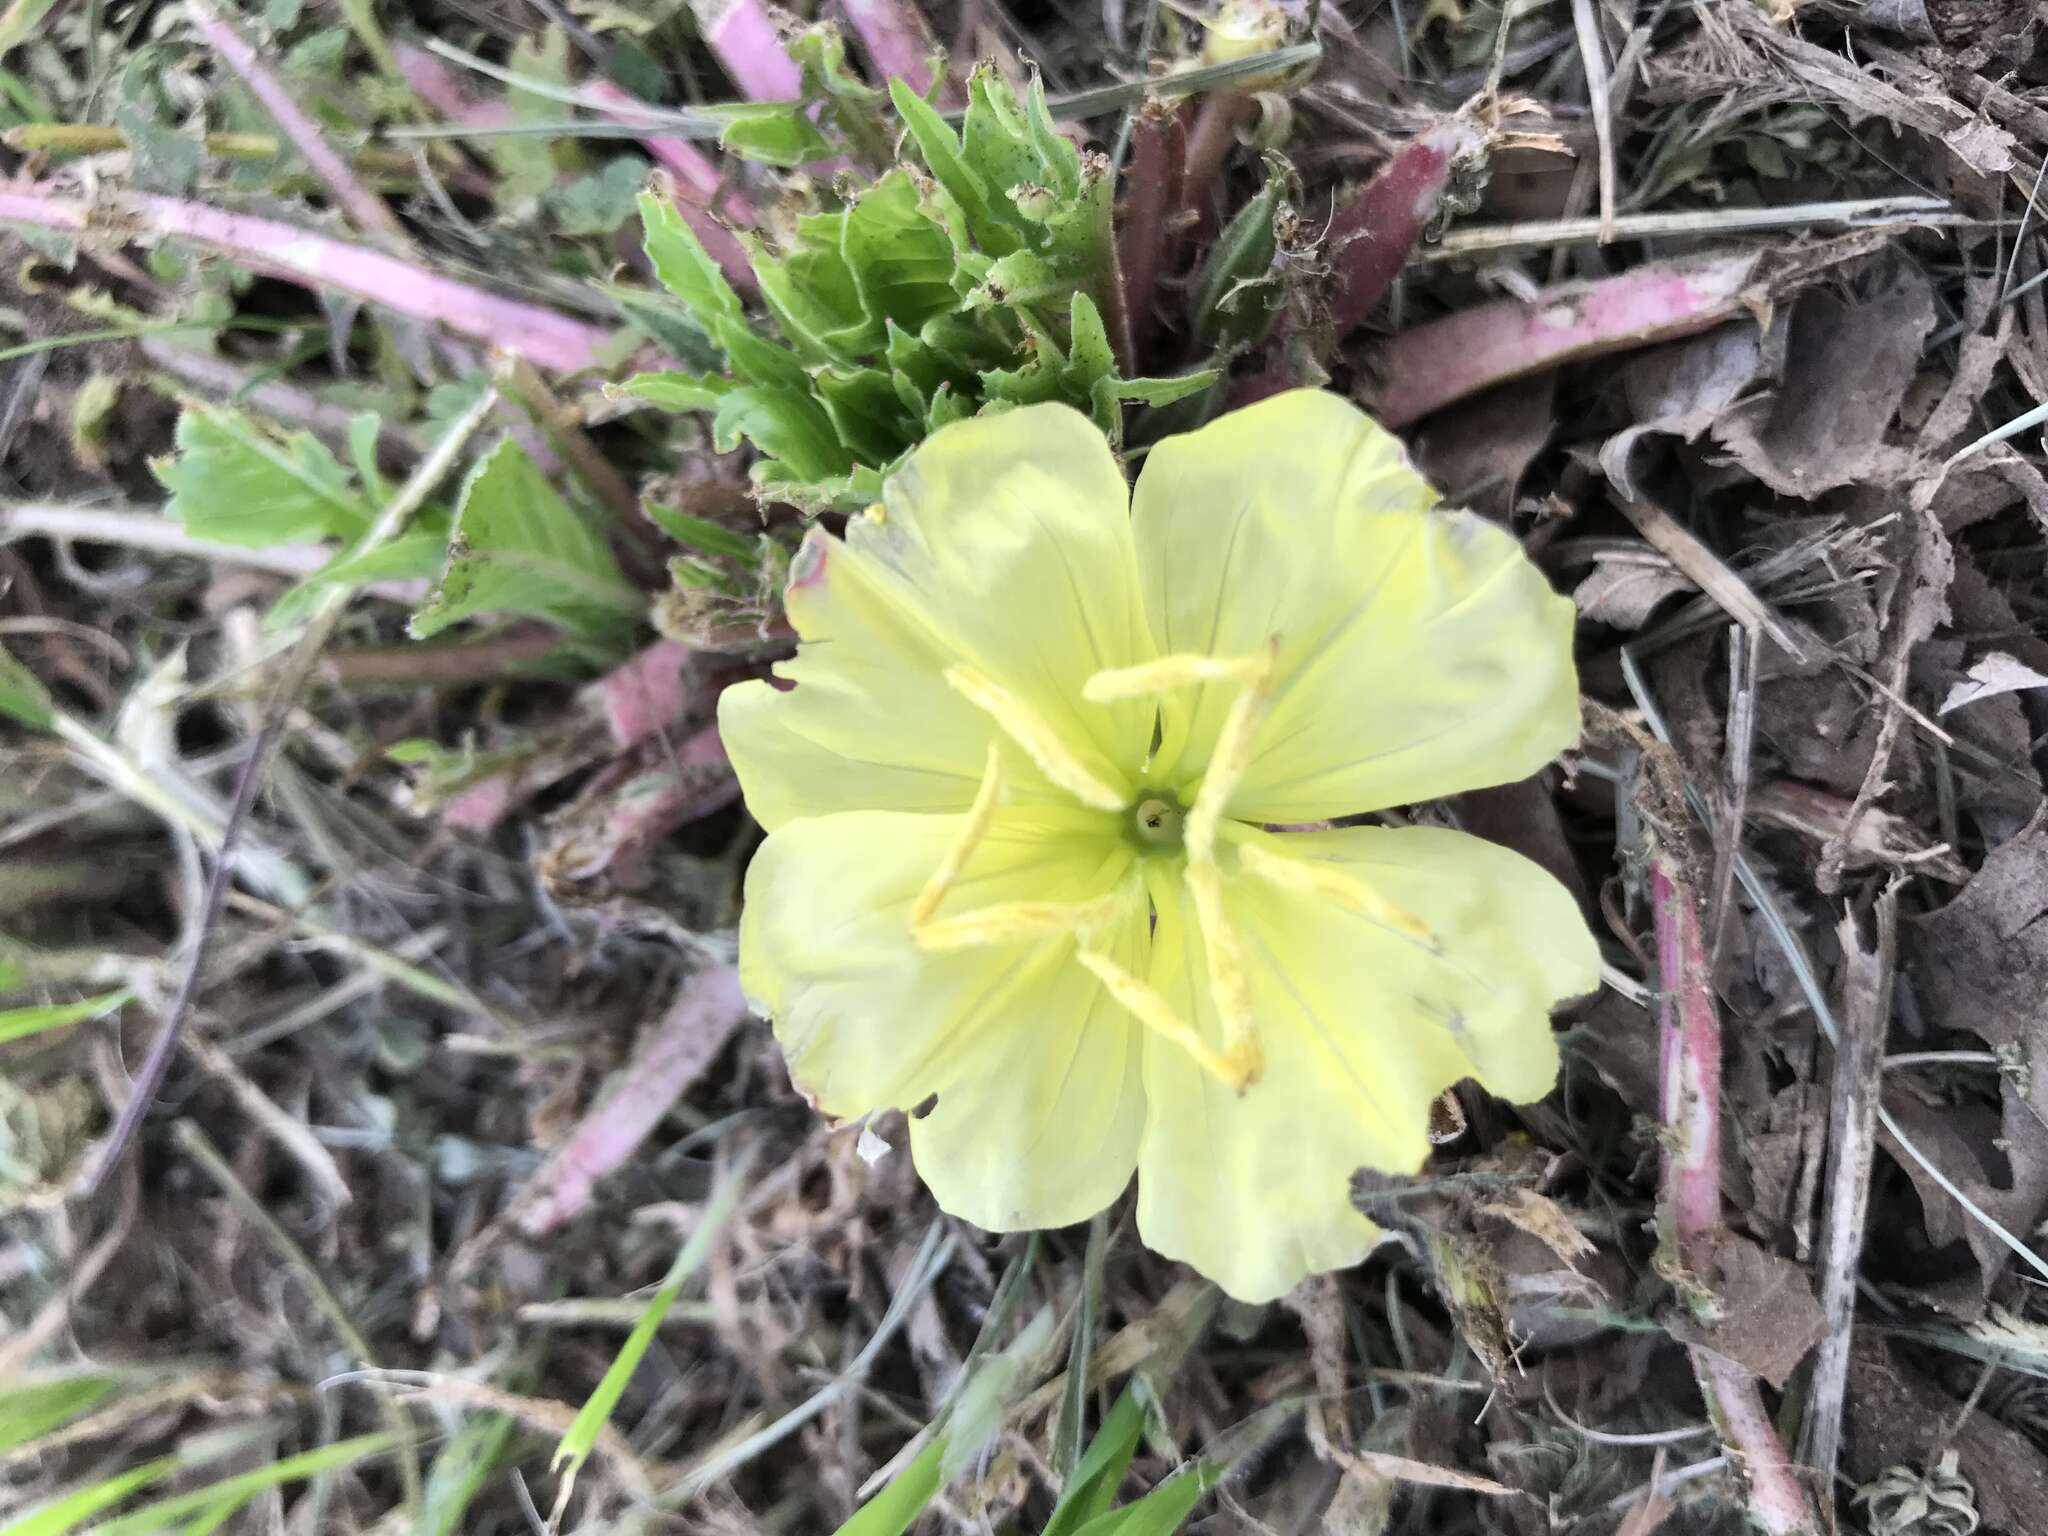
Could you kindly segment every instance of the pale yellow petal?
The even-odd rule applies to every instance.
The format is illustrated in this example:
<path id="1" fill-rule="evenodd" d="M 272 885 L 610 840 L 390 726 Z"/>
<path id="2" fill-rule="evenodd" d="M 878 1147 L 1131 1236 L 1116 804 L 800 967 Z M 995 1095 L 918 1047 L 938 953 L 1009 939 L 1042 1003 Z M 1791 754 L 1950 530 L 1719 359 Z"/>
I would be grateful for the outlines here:
<path id="1" fill-rule="evenodd" d="M 786 607 L 802 643 L 795 659 L 776 670 L 793 691 L 751 682 L 727 690 L 720 704 L 720 729 L 754 814 L 770 831 L 795 817 L 858 809 L 962 811 L 971 803 L 998 720 L 944 680 L 949 667 L 964 666 L 996 683 L 1096 778 L 1122 788 L 1147 747 L 1151 716 L 1145 702 L 1093 705 L 1080 698 L 1088 676 L 1147 658 L 1125 480 L 1102 434 L 1074 410 L 1048 404 L 960 422 L 931 436 L 890 480 L 877 513 L 851 518 L 844 540 L 814 529 L 794 563 Z M 1005 768 L 1018 800 L 1065 800 L 1025 751 L 1006 749 Z"/>
<path id="2" fill-rule="evenodd" d="M 1251 762 L 1231 798 L 1230 815 L 1271 824 L 1315 821 L 1512 780 L 1534 772 L 1576 737 L 1580 720 L 1571 639 L 1573 612 L 1505 531 L 1470 514 L 1432 511 L 1438 494 L 1409 467 L 1399 441 L 1336 395 L 1298 390 L 1232 413 L 1193 433 L 1164 440 L 1149 453 L 1134 493 L 1134 519 L 1147 612 L 1160 652 L 1225 657 L 1253 656 L 1277 637 L 1278 653 L 1269 706 Z M 1213 680 L 1169 702 L 1161 779 L 1180 788 L 1198 785 L 1238 688 Z"/>
<path id="3" fill-rule="evenodd" d="M 797 1085 L 828 1115 L 847 1118 L 890 1107 L 911 1110 L 936 1093 L 937 1105 L 911 1128 L 915 1164 L 946 1210 L 993 1229 L 1059 1225 L 1084 1218 L 1113 1199 L 1129 1179 L 1143 1117 L 1136 1025 L 1104 998 L 1101 986 L 1074 958 L 1075 935 L 1035 930 L 1018 941 L 923 952 L 912 938 L 909 914 L 928 876 L 952 848 L 961 816 L 850 812 L 789 822 L 770 835 L 749 869 L 741 938 L 741 974 L 747 995 L 772 1019 Z M 1006 903 L 1086 903 L 1117 888 L 1133 862 L 1114 815 L 1046 806 L 999 811 L 939 907 L 939 922 Z M 1145 940 L 1143 903 L 1134 901 L 1125 920 L 1091 941 L 1133 958 Z"/>
<path id="4" fill-rule="evenodd" d="M 1146 1244 L 1193 1265 L 1241 1300 L 1267 1301 L 1308 1275 L 1357 1263 L 1377 1240 L 1377 1228 L 1354 1209 L 1348 1192 L 1355 1169 L 1412 1173 L 1428 1156 L 1428 1105 L 1444 1088 L 1468 1075 L 1511 1099 L 1538 1098 L 1553 1082 L 1558 1058 L 1547 1019 L 1552 1003 L 1597 984 L 1597 951 L 1567 893 L 1534 864 L 1478 839 L 1435 829 L 1359 829 L 1281 838 L 1236 827 L 1227 832 L 1226 871 L 1236 844 L 1254 838 L 1276 858 L 1314 858 L 1372 889 L 1401 920 L 1328 899 L 1327 892 L 1234 870 L 1225 881 L 1224 912 L 1246 949 L 1263 1073 L 1240 1095 L 1218 1083 L 1169 1042 L 1146 1040 L 1147 1127 L 1140 1153 L 1138 1220 Z M 1152 883 L 1159 910 L 1152 983 L 1212 1041 L 1223 1039 L 1206 984 L 1207 967 L 1191 904 L 1170 882 Z M 1429 929 L 1428 941 L 1411 936 L 1407 916 Z"/>

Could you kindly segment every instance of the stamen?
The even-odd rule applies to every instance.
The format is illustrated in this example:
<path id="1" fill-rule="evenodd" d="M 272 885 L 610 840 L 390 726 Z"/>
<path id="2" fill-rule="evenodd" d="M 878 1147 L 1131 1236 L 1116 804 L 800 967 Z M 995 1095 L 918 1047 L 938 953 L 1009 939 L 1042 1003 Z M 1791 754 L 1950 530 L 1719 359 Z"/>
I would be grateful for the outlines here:
<path id="1" fill-rule="evenodd" d="M 1248 972 L 1240 939 L 1224 911 L 1220 870 L 1213 860 L 1191 858 L 1182 874 L 1194 902 L 1198 926 L 1202 935 L 1211 990 L 1223 1030 L 1226 1056 L 1243 1064 L 1248 1081 L 1254 1081 L 1262 1074 L 1263 1060 L 1257 1043 Z"/>
<path id="2" fill-rule="evenodd" d="M 1436 948 L 1435 936 L 1423 920 L 1373 889 L 1361 880 L 1327 863 L 1302 860 L 1277 853 L 1249 839 L 1238 847 L 1241 864 L 1246 871 L 1276 887 L 1338 905 L 1405 936 Z"/>
<path id="3" fill-rule="evenodd" d="M 1234 1092 L 1242 1093 L 1257 1076 L 1256 1063 L 1217 1051 L 1176 1013 L 1165 997 L 1102 954 L 1083 949 L 1076 958 L 1107 987 L 1112 997 L 1145 1027 L 1185 1051 L 1201 1069 Z"/>
<path id="4" fill-rule="evenodd" d="M 1069 932 L 1084 937 L 1115 921 L 1129 905 L 1125 893 L 1114 892 L 1089 901 L 1066 903 L 1025 901 L 996 904 L 914 927 L 913 939 L 920 950 L 935 952 L 1025 941 Z"/>
<path id="5" fill-rule="evenodd" d="M 1184 828 L 1185 842 L 1191 861 L 1207 861 L 1213 858 L 1215 835 L 1229 800 L 1251 765 L 1257 732 L 1269 705 L 1277 643 L 1269 641 L 1262 655 L 1245 663 L 1244 688 L 1232 701 Z"/>
<path id="6" fill-rule="evenodd" d="M 1033 760 L 1050 781 L 1094 809 L 1122 811 L 1129 797 L 1103 782 L 1072 754 L 1056 730 L 1019 697 L 967 665 L 957 664 L 948 668 L 944 675 L 946 682 L 984 712 Z"/>
<path id="7" fill-rule="evenodd" d="M 988 747 L 984 774 L 962 825 L 938 866 L 922 888 L 911 909 L 909 923 L 913 933 L 926 925 L 986 834 L 1004 792 L 999 746 L 992 740 Z"/>
<path id="8" fill-rule="evenodd" d="M 1181 653 L 1126 668 L 1104 670 L 1094 674 L 1083 684 L 1083 699 L 1100 703 L 1155 696 L 1188 686 L 1215 681 L 1254 682 L 1266 664 L 1263 658 L 1221 658 Z"/>

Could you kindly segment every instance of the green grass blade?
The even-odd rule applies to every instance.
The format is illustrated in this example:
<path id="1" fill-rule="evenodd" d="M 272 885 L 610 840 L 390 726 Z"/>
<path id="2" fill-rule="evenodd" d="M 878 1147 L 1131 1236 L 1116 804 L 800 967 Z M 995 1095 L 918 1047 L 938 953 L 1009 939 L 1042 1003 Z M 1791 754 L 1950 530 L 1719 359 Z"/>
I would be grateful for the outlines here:
<path id="1" fill-rule="evenodd" d="M 948 1445 L 945 1435 L 937 1435 L 925 1447 L 922 1452 L 836 1531 L 833 1536 L 900 1536 L 932 1502 L 943 1484 L 943 1467 Z"/>
<path id="2" fill-rule="evenodd" d="M 456 1536 L 464 1527 L 464 1517 L 473 1499 L 497 1466 L 515 1424 L 509 1416 L 500 1413 L 467 1418 L 435 1458 L 424 1487 L 421 1512 L 413 1528 L 413 1536 Z"/>
<path id="3" fill-rule="evenodd" d="M 116 1377 L 100 1374 L 78 1374 L 12 1388 L 0 1405 L 0 1454 L 11 1452 L 87 1412 L 117 1389 Z"/>
<path id="4" fill-rule="evenodd" d="M 1107 1246 L 1107 1211 L 1092 1219 L 1084 1258 L 1081 1284 L 1076 1300 L 1065 1387 L 1060 1397 L 1051 1448 L 1051 1467 L 1063 1490 L 1068 1484 L 1081 1460 L 1088 1399 L 1087 1379 L 1089 1362 L 1092 1356 L 1095 1313 L 1102 1284 L 1104 1253 Z"/>
<path id="5" fill-rule="evenodd" d="M 559 1471 L 567 1463 L 567 1477 L 573 1478 L 589 1455 L 630 1380 L 655 1337 L 663 1319 L 692 1274 L 706 1261 L 721 1227 L 737 1201 L 744 1182 L 748 1159 L 733 1169 L 713 1192 L 694 1231 L 679 1251 L 667 1275 L 611 1365 L 558 1444 L 550 1467 Z"/>
<path id="6" fill-rule="evenodd" d="M 102 1016 L 123 1006 L 133 998 L 132 991 L 121 990 L 69 1003 L 28 1006 L 0 1011 L 0 1044 L 39 1033 L 69 1026 Z"/>
<path id="7" fill-rule="evenodd" d="M 239 1504 L 273 1487 L 299 1480 L 388 1451 L 397 1442 L 394 1436 L 382 1433 L 355 1437 L 284 1458 L 269 1465 L 186 1493 L 158 1500 L 93 1529 L 97 1536 L 142 1536 L 180 1518 L 203 1514 L 230 1500 Z M 15 1536 L 11 1531 L 0 1536 Z"/>
<path id="8" fill-rule="evenodd" d="M 93 1516 L 153 1482 L 160 1480 L 181 1466 L 178 1458 L 168 1457 L 143 1464 L 51 1502 L 0 1529 L 0 1536 L 62 1536 L 83 1526 Z"/>
<path id="9" fill-rule="evenodd" d="M 1169 1536 L 1181 1527 L 1198 1501 L 1220 1480 L 1224 1469 L 1220 1464 L 1203 1462 L 1184 1467 L 1137 1502 L 1125 1508 L 1105 1513 L 1078 1529 L 1073 1536 Z"/>
<path id="10" fill-rule="evenodd" d="M 1042 1536 L 1077 1536 L 1078 1532 L 1109 1509 L 1138 1444 L 1145 1422 L 1145 1409 L 1134 1387 L 1127 1386 L 1107 1415 L 1064 1488 Z"/>

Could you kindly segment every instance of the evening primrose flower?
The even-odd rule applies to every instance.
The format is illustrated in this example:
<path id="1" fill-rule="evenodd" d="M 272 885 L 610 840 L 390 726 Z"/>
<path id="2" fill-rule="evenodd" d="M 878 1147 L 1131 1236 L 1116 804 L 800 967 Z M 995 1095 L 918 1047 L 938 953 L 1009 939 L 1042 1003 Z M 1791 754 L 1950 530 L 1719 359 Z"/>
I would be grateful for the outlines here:
<path id="1" fill-rule="evenodd" d="M 1512 1101 L 1542 1096 L 1557 1072 L 1548 1008 L 1597 984 L 1597 949 L 1566 890 L 1533 863 L 1481 839 L 1438 827 L 1289 829 L 1516 779 L 1548 763 L 1579 729 L 1571 611 L 1505 531 L 1467 513 L 1444 513 L 1391 436 L 1335 396 L 1304 390 L 1269 399 L 1153 447 L 1132 491 L 1100 430 L 1065 406 L 1040 405 L 954 423 L 927 439 L 842 539 L 814 529 L 794 561 L 786 607 L 802 643 L 781 678 L 727 690 L 720 730 L 766 840 L 749 869 L 741 934 L 742 985 L 775 1026 L 796 1083 L 831 1117 L 909 1109 L 912 1158 L 943 1209 L 994 1231 L 1069 1225 L 1107 1206 L 1137 1172 L 1139 1234 L 1246 1301 L 1277 1297 L 1307 1274 L 1355 1264 L 1379 1237 L 1348 1193 L 1355 1169 L 1414 1172 L 1427 1156 L 1430 1103 L 1467 1076 Z"/>

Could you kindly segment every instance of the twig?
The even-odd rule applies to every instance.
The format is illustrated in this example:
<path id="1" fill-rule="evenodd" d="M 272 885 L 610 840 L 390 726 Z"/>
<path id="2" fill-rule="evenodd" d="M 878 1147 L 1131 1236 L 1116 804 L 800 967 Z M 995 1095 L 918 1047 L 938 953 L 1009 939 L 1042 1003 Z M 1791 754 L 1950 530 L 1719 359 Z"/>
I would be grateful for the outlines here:
<path id="1" fill-rule="evenodd" d="M 239 773 L 202 902 L 196 938 L 174 996 L 163 1013 L 155 1037 L 93 1173 L 88 1191 L 95 1194 L 121 1159 L 156 1096 L 198 992 L 234 876 L 239 843 L 291 706 L 316 666 L 319 655 L 356 589 L 346 582 L 321 589 L 303 632 L 287 656 L 255 739 Z M 458 460 L 468 442 L 498 404 L 497 391 L 488 388 L 449 429 L 364 535 L 359 546 L 364 553 L 384 546 L 397 536 Z"/>
<path id="2" fill-rule="evenodd" d="M 1829 1117 L 1828 1179 L 1818 1262 L 1820 1298 L 1826 1329 L 1816 1349 L 1801 1440 L 1803 1462 L 1831 1479 L 1838 1461 L 1880 1093 L 1896 963 L 1897 883 L 1877 899 L 1875 949 L 1864 950 L 1853 914 L 1845 914 L 1837 930 L 1844 961 L 1842 1032 L 1836 1046 Z"/>
<path id="3" fill-rule="evenodd" d="M 1645 500 L 1625 496 L 1616 488 L 1610 488 L 1610 500 L 1652 547 L 1712 599 L 1747 632 L 1767 635 L 1793 660 L 1805 660 L 1804 649 L 1742 577 L 1729 568 L 1711 549 L 1660 507 Z"/>
<path id="4" fill-rule="evenodd" d="M 368 1344 L 304 1250 L 239 1179 L 227 1161 L 200 1128 L 188 1118 L 176 1121 L 172 1132 L 180 1148 L 199 1165 L 244 1221 L 255 1227 L 296 1276 L 339 1340 L 361 1367 L 374 1368 L 375 1358 Z M 417 1511 L 421 1496 L 420 1468 L 411 1428 L 389 1394 L 378 1393 L 379 1406 L 396 1441 L 406 1510 Z"/>
<path id="5" fill-rule="evenodd" d="M 595 366 L 611 337 L 603 328 L 537 306 L 506 298 L 373 249 L 336 240 L 292 224 L 167 197 L 102 188 L 90 202 L 65 197 L 52 185 L 34 184 L 0 192 L 0 219 L 79 234 L 101 231 L 124 240 L 189 239 L 214 248 L 239 264 L 289 282 L 338 291 L 526 357 L 541 367 L 572 373 Z"/>
<path id="6" fill-rule="evenodd" d="M 1745 254 L 1645 267 L 1615 277 L 1547 290 L 1534 302 L 1506 301 L 1477 306 L 1398 334 L 1379 353 L 1380 380 L 1371 402 L 1378 417 L 1390 427 L 1404 426 L 1449 403 L 1501 383 L 1577 359 L 1695 334 L 1739 312 L 1761 260 L 1758 254 Z"/>
<path id="7" fill-rule="evenodd" d="M 290 578 L 304 578 L 333 559 L 333 551 L 317 544 L 278 545 L 263 549 L 217 543 L 194 538 L 177 522 L 157 512 L 130 511 L 118 508 L 41 502 L 0 502 L 0 544 L 21 537 L 40 537 L 100 543 L 244 567 Z"/>
<path id="8" fill-rule="evenodd" d="M 1612 222 L 1613 240 L 1636 240 L 1688 236 L 1710 237 L 1777 229 L 1810 229 L 1817 225 L 1868 227 L 1897 224 L 1930 227 L 1970 221 L 1942 199 L 1919 196 L 1892 197 L 1786 205 L 1764 208 L 1617 215 Z M 1602 222 L 1596 217 L 1468 226 L 1453 230 L 1418 254 L 1417 261 L 1428 263 L 1516 249 L 1582 243 L 1600 238 Z"/>
<path id="9" fill-rule="evenodd" d="M 229 359 L 153 337 L 144 337 L 137 343 L 144 356 L 156 367 L 186 383 L 237 406 L 245 406 L 267 418 L 307 428 L 332 446 L 345 447 L 357 412 L 283 380 L 266 377 Z M 407 426 L 387 418 L 379 422 L 378 441 L 379 459 L 392 466 L 408 465 L 419 457 L 423 447 Z"/>
<path id="10" fill-rule="evenodd" d="M 583 488 L 609 513 L 619 540 L 646 557 L 656 570 L 660 568 L 658 537 L 642 511 L 639 497 L 627 477 L 595 447 L 576 412 L 562 402 L 531 363 L 516 357 L 506 357 L 492 369 L 493 379 L 501 391 L 523 408 Z"/>
<path id="11" fill-rule="evenodd" d="M 1669 853 L 1652 851 L 1650 877 L 1659 982 L 1660 1109 L 1670 1140 L 1664 1154 L 1662 1203 L 1679 1263 L 1691 1271 L 1702 1264 L 1720 1227 L 1720 1110 L 1721 1032 L 1694 893 L 1675 872 Z M 1693 1349 L 1695 1372 L 1711 1414 L 1729 1452 L 1746 1476 L 1748 1514 L 1765 1536 L 1819 1536 L 1822 1528 L 1776 1431 L 1754 1374 L 1733 1360 L 1700 1346 Z"/>
<path id="12" fill-rule="evenodd" d="M 1598 13 L 1598 0 L 1572 0 L 1574 26 L 1588 93 L 1588 107 L 1594 123 L 1598 156 L 1599 200 L 1599 240 L 1603 245 L 1614 240 L 1615 213 L 1616 161 L 1609 68 Z"/>
<path id="13" fill-rule="evenodd" d="M 327 188 L 353 224 L 398 255 L 412 252 L 412 240 L 388 205 L 358 180 L 346 160 L 332 147 L 294 99 L 290 89 L 260 60 L 252 46 L 214 8 L 210 0 L 186 0 L 185 13 L 202 38 L 228 63 Z"/>

